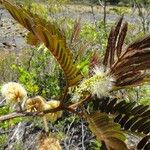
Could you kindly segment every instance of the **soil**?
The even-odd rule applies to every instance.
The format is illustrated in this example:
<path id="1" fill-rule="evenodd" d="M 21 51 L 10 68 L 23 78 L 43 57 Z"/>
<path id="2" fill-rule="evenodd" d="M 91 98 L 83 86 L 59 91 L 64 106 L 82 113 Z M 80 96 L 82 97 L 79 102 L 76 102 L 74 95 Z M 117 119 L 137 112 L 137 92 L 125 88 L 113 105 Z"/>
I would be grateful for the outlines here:
<path id="1" fill-rule="evenodd" d="M 0 36 L 1 34 L 0 39 L 0 50 L 10 50 L 17 49 L 15 50 L 21 49 L 26 46 L 26 44 L 24 38 L 27 31 L 23 28 L 17 23 L 16 22 L 4 8 L 0 8 Z"/>
<path id="2" fill-rule="evenodd" d="M 1 6 L 0 9 L 0 33 L 1 37 L 0 38 L 0 50 L 5 49 L 13 50 L 14 49 L 18 50 L 23 48 L 27 46 L 26 42 L 25 42 L 24 38 L 27 32 L 27 30 L 26 30 L 17 23 L 5 9 Z M 95 6 L 93 9 L 94 12 L 92 14 L 92 10 L 90 6 L 69 5 L 68 5 L 64 6 L 66 7 L 63 7 L 61 12 L 51 16 L 55 18 L 56 20 L 63 17 L 64 18 L 70 18 L 74 19 L 81 18 L 81 21 L 84 22 L 94 23 L 95 21 L 99 21 L 103 19 L 103 14 L 102 9 L 99 9 L 100 6 Z M 130 23 L 136 24 L 140 24 L 140 18 L 136 15 L 138 14 L 133 12 L 132 15 L 128 14 L 124 15 L 125 20 L 129 22 Z M 106 22 L 115 22 L 119 16 L 113 13 L 108 13 L 106 17 Z M 149 18 L 150 20 L 150 15 Z"/>

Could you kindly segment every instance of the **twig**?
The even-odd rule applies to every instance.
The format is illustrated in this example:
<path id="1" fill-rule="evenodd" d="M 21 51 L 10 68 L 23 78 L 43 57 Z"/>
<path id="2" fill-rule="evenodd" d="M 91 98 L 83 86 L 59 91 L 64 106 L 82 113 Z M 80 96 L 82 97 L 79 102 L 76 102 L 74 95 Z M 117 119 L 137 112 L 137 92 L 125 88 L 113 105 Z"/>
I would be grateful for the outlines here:
<path id="1" fill-rule="evenodd" d="M 75 117 L 70 124 L 69 126 L 68 124 L 68 128 L 66 134 L 65 133 L 66 136 L 64 140 L 64 145 L 66 150 L 69 150 L 69 146 L 70 148 L 72 138 L 70 137 L 69 136 L 71 127 L 72 127 L 73 122 L 74 124 L 75 119 Z M 67 142 L 67 138 L 69 137 L 69 139 L 68 144 Z M 73 132 L 70 133 L 73 134 Z"/>
<path id="2" fill-rule="evenodd" d="M 99 4 L 103 7 L 103 15 L 104 29 L 107 37 L 106 23 L 106 4 L 107 6 L 106 0 L 104 2 L 104 6 L 100 0 L 99 0 Z"/>
<path id="3" fill-rule="evenodd" d="M 53 113 L 55 112 L 64 110 L 74 113 L 79 116 L 82 117 L 82 115 L 83 114 L 79 113 L 72 108 L 68 106 L 69 107 L 64 106 L 60 106 L 58 107 L 53 109 L 43 110 L 45 111 L 33 112 L 24 112 L 26 111 L 20 112 L 13 112 L 9 114 L 1 116 L 0 117 L 0 121 L 4 121 L 9 120 L 14 118 L 23 117 L 28 117 L 41 116 L 45 116 L 43 115 L 49 113 Z"/>
<path id="4" fill-rule="evenodd" d="M 27 117 L 31 116 L 35 116 L 38 114 L 36 113 L 31 113 L 25 112 L 27 113 L 23 112 L 14 112 L 6 115 L 0 116 L 0 121 L 4 121 L 9 120 L 15 118 L 22 117 L 26 117 L 29 116 Z"/>
<path id="5" fill-rule="evenodd" d="M 101 0 L 98 0 L 100 5 L 104 8 L 105 7 L 102 3 Z"/>
<path id="6" fill-rule="evenodd" d="M 69 106 L 69 108 L 74 108 L 74 109 L 81 106 L 83 103 L 91 100 L 90 97 L 91 99 L 91 95 L 88 96 L 84 99 L 76 103 Z"/>
<path id="7" fill-rule="evenodd" d="M 5 106 L 7 105 L 3 103 L 5 102 L 4 101 L 7 99 L 3 99 L 0 103 L 0 108 L 4 107 Z"/>
<path id="8" fill-rule="evenodd" d="M 64 106 L 65 110 L 66 110 L 75 114 L 81 117 L 82 119 L 83 115 L 82 112 L 80 113 L 75 110 L 76 109 L 69 107 L 71 106 L 67 107 Z"/>
<path id="9" fill-rule="evenodd" d="M 49 128 L 47 122 L 47 120 L 45 116 L 43 116 L 43 119 L 45 131 L 47 134 L 49 132 Z"/>
<path id="10" fill-rule="evenodd" d="M 2 99 L 4 100 L 1 100 L 0 105 L 2 105 L 6 99 Z"/>
<path id="11" fill-rule="evenodd" d="M 84 126 L 83 122 L 81 122 L 82 132 L 82 149 L 85 150 L 85 145 L 84 144 L 85 142 L 84 141 L 85 135 L 84 130 Z"/>
<path id="12" fill-rule="evenodd" d="M 64 94 L 62 96 L 60 106 L 62 106 L 63 105 L 67 95 L 68 91 L 68 85 L 66 85 L 64 89 L 64 93 L 63 91 Z"/>
<path id="13" fill-rule="evenodd" d="M 13 112 L 9 114 L 1 116 L 0 117 L 0 121 L 4 121 L 9 120 L 14 118 L 23 117 L 30 117 L 39 116 L 43 116 L 44 114 L 58 111 L 60 110 L 60 107 L 59 110 L 57 109 L 59 108 L 55 108 L 55 109 L 48 110 L 36 112 L 28 112 L 24 111 L 20 112 L 19 111 Z"/>
<path id="14" fill-rule="evenodd" d="M 94 12 L 93 6 L 91 5 L 92 14 L 93 16 L 94 22 L 96 29 L 97 32 L 99 32 L 99 26 L 97 20 L 96 22 L 96 18 Z M 100 50 L 102 47 L 102 43 L 101 38 L 102 40 L 101 34 L 97 34 L 99 35 L 99 44 L 101 45 Z"/>
<path id="15" fill-rule="evenodd" d="M 31 66 L 31 63 L 35 53 L 34 50 L 33 50 L 30 56 L 28 63 L 27 71 L 29 71 Z"/>

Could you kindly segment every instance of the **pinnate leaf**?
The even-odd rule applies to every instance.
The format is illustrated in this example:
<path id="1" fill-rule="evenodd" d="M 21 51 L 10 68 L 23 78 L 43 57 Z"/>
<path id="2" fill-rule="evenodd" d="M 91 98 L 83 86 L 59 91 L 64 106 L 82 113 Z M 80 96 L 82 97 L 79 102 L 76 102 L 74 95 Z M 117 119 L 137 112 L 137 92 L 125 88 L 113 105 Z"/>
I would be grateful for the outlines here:
<path id="1" fill-rule="evenodd" d="M 108 117 L 108 115 L 104 113 L 98 111 L 89 115 L 85 114 L 87 121 L 91 130 L 95 135 L 98 141 L 99 139 L 100 143 L 102 141 L 104 142 L 108 150 L 112 149 L 119 150 L 127 150 L 126 144 L 124 143 L 125 137 L 121 130 L 120 131 L 120 126 L 116 123 L 114 123 L 112 119 Z"/>
<path id="2" fill-rule="evenodd" d="M 30 12 L 19 6 L 17 6 L 6 0 L 4 0 L 3 3 L 7 9 L 13 17 L 16 20 L 27 29 L 32 33 L 28 35 L 28 43 L 36 45 L 38 41 L 45 44 L 46 47 L 48 48 L 55 58 L 60 65 L 64 73 L 67 83 L 68 86 L 73 86 L 75 85 L 81 80 L 82 76 L 79 70 L 76 65 L 75 63 L 74 65 L 72 54 L 70 50 L 67 46 L 65 37 L 58 26 L 57 23 L 54 23 L 48 22 L 42 18 L 38 17 L 40 16 L 35 15 Z"/>

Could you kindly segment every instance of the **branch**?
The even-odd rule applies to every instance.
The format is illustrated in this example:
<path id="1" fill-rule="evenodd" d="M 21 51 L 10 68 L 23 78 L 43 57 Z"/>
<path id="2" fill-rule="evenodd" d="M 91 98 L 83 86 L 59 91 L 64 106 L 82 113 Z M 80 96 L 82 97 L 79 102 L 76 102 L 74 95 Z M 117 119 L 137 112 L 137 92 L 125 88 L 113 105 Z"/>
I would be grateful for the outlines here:
<path id="1" fill-rule="evenodd" d="M 83 106 L 83 102 L 84 103 L 91 100 L 90 97 L 91 99 L 91 95 L 88 96 L 84 99 L 80 101 L 69 106 L 69 108 L 71 108 L 76 109 L 76 108 L 81 106 L 82 104 Z"/>
<path id="2" fill-rule="evenodd" d="M 0 121 L 4 121 L 9 120 L 14 118 L 23 117 L 30 116 L 34 116 L 34 115 L 30 113 L 31 114 L 28 113 L 18 112 L 14 112 L 9 114 L 1 116 L 0 117 Z"/>
<path id="3" fill-rule="evenodd" d="M 79 113 L 75 111 L 75 109 L 68 106 L 68 107 L 63 106 L 59 106 L 59 107 L 53 109 L 43 110 L 45 111 L 30 112 L 25 112 L 27 111 L 21 112 L 13 112 L 9 114 L 1 116 L 0 117 L 0 122 L 8 120 L 15 118 L 22 117 L 32 117 L 39 116 L 43 116 L 48 113 L 53 113 L 55 112 L 64 110 L 74 113 L 79 116 L 82 117 L 82 113 Z"/>
<path id="4" fill-rule="evenodd" d="M 22 117 L 32 117 L 39 116 L 43 116 L 48 113 L 53 113 L 58 111 L 62 111 L 63 110 L 68 111 L 72 113 L 74 113 L 80 117 L 82 118 L 83 117 L 83 113 L 82 112 L 78 112 L 77 113 L 76 108 L 78 108 L 86 102 L 91 100 L 90 97 L 91 99 L 91 95 L 88 96 L 84 99 L 74 104 L 72 104 L 68 106 L 61 105 L 58 107 L 53 109 L 43 110 L 45 111 L 33 112 L 26 112 L 26 110 L 22 111 L 24 112 L 17 111 L 19 112 L 13 112 L 9 114 L 1 116 L 0 117 L 0 122 L 8 120 L 15 118 Z"/>
<path id="5" fill-rule="evenodd" d="M 0 122 L 3 121 L 9 120 L 14 118 L 23 117 L 30 117 L 39 116 L 43 116 L 45 114 L 59 111 L 62 109 L 59 107 L 53 109 L 42 111 L 37 112 L 39 111 L 36 112 L 29 112 L 23 111 L 25 112 L 18 112 L 20 111 L 16 112 L 13 112 L 9 114 L 1 116 L 0 117 Z"/>
<path id="6" fill-rule="evenodd" d="M 100 5 L 104 8 L 104 6 L 101 1 L 102 0 L 98 0 Z"/>
<path id="7" fill-rule="evenodd" d="M 60 97 L 61 101 L 60 105 L 61 107 L 64 103 L 68 93 L 68 83 L 64 88 L 64 94 L 63 94 L 61 99 Z"/>

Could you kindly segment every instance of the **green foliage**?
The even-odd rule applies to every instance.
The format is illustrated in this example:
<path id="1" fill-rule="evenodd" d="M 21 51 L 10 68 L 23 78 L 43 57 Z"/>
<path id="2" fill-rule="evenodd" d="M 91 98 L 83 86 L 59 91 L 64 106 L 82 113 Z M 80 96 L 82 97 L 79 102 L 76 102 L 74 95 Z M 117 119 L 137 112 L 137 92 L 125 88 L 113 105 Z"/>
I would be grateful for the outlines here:
<path id="1" fill-rule="evenodd" d="M 1 105 L 0 112 L 0 116 L 5 115 L 3 114 L 7 114 L 11 111 L 10 110 L 9 106 L 4 106 L 2 107 Z M 1 123 L 3 122 L 0 122 L 0 127 L 3 128 L 4 128 L 4 129 L 9 127 L 9 124 L 6 120 L 5 122 Z M 1 140 L 0 139 L 0 141 L 1 141 Z"/>
<path id="2" fill-rule="evenodd" d="M 69 0 L 47 0 L 48 5 L 48 9 L 51 14 L 53 14 L 57 13 L 61 11 L 63 5 L 67 3 Z"/>
<path id="3" fill-rule="evenodd" d="M 31 12 L 40 16 L 43 18 L 46 18 L 44 19 L 48 18 L 49 11 L 48 10 L 47 6 L 43 4 L 35 3 L 36 2 L 32 3 L 31 2 L 30 9 Z"/>
<path id="4" fill-rule="evenodd" d="M 29 94 L 34 95 L 38 93 L 39 87 L 36 85 L 34 80 L 36 76 L 36 73 L 32 72 L 29 72 L 24 69 L 26 68 L 20 67 L 17 68 L 16 66 L 13 66 L 13 68 L 18 70 L 19 80 L 19 82 L 23 84 L 29 93 Z"/>
<path id="5" fill-rule="evenodd" d="M 91 150 L 100 150 L 101 146 L 102 146 L 101 143 L 96 140 L 91 140 L 90 146 Z"/>
<path id="6" fill-rule="evenodd" d="M 135 101 L 139 104 L 148 105 L 150 105 L 149 96 L 150 98 L 150 90 L 149 85 L 144 85 L 140 86 L 131 88 L 125 90 L 126 93 L 127 91 L 128 97 L 127 95 L 125 99 L 127 99 L 125 100 L 131 102 Z"/>
<path id="7" fill-rule="evenodd" d="M 145 105 L 150 105 L 150 99 L 149 101 L 150 93 L 150 86 L 148 85 L 144 85 L 146 86 L 142 86 L 139 93 L 140 97 L 139 99 L 139 103 Z"/>
<path id="8" fill-rule="evenodd" d="M 83 27 L 82 31 L 81 32 L 81 37 L 84 41 L 85 40 L 92 42 L 94 45 L 94 43 L 98 43 L 98 34 L 95 29 L 96 28 L 91 25 L 87 24 L 86 23 Z M 92 40 L 92 41 L 89 40 L 93 39 Z"/>
<path id="9" fill-rule="evenodd" d="M 1 84 L 5 82 L 11 81 L 12 80 L 16 80 L 16 76 L 17 77 L 14 71 L 11 67 L 12 63 L 15 63 L 16 61 L 16 56 L 14 52 L 1 52 L 0 61 L 0 82 Z M 13 73 L 13 77 L 12 75 Z"/>
<path id="10" fill-rule="evenodd" d="M 21 121 L 22 121 L 22 118 L 14 118 L 16 119 L 7 120 L 9 121 L 0 122 L 0 125 L 1 129 L 8 129 L 8 128 L 12 127 L 17 124 Z M 1 116 L 5 114 L 8 114 L 13 111 L 12 110 L 10 107 L 11 106 L 6 105 L 2 107 L 0 106 L 1 107 L 0 110 L 0 116 Z"/>
<path id="11" fill-rule="evenodd" d="M 22 150 L 22 145 L 18 143 L 17 145 L 16 143 L 15 149 L 18 150 Z"/>
<path id="12" fill-rule="evenodd" d="M 49 18 L 49 14 L 50 15 L 60 12 L 62 8 L 62 6 L 68 2 L 68 0 L 46 0 L 38 1 L 38 2 L 35 0 L 26 0 L 22 2 L 18 1 L 18 3 L 22 3 L 28 11 L 30 11 L 34 14 L 36 14 L 40 16 L 45 19 L 48 19 Z"/>
<path id="13" fill-rule="evenodd" d="M 30 57 L 27 61 L 24 61 L 21 66 L 12 65 L 12 68 L 16 70 L 17 73 L 18 71 L 18 78 L 19 82 L 23 84 L 27 90 L 30 96 L 31 95 L 41 95 L 48 98 L 57 98 L 60 92 L 59 83 L 59 78 L 56 77 L 56 73 L 59 77 L 59 70 L 54 59 L 53 59 L 49 53 L 49 51 L 43 46 L 41 46 L 41 47 L 33 49 L 32 48 L 32 53 Z M 28 50 L 29 56 L 31 50 Z M 51 89 L 50 91 L 48 90 Z"/>
<path id="14" fill-rule="evenodd" d="M 112 12 L 113 12 L 117 14 L 118 15 L 122 15 L 131 13 L 128 7 L 114 7 L 109 9 L 111 13 Z"/>
<path id="15" fill-rule="evenodd" d="M 2 145 L 6 142 L 7 138 L 8 137 L 4 134 L 5 135 L 0 135 L 0 145 Z M 3 150 L 1 148 L 0 146 L 0 150 Z"/>

